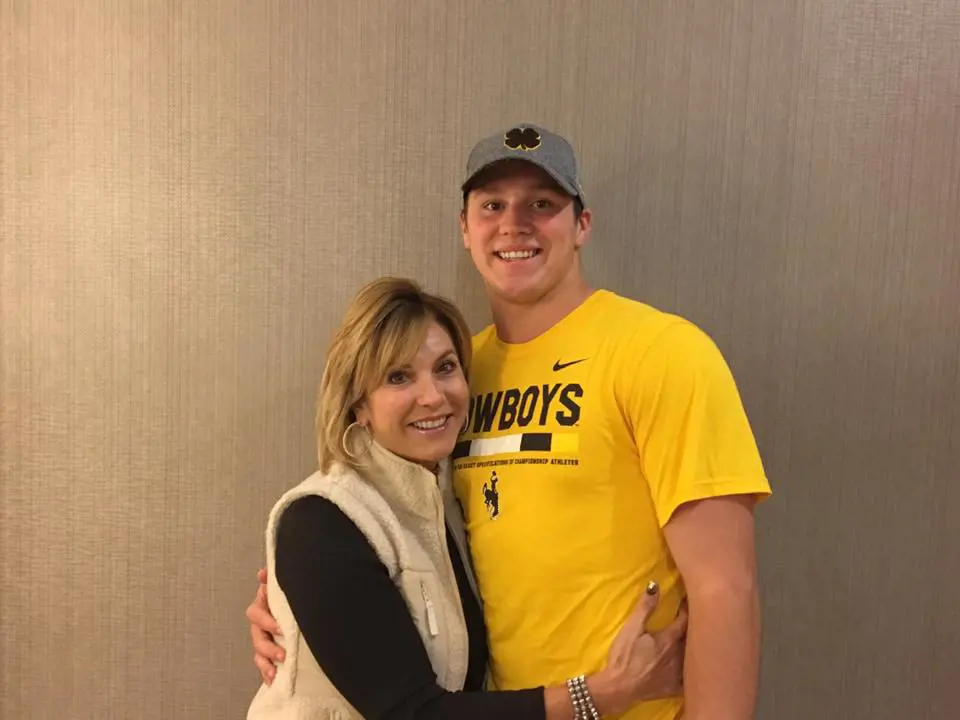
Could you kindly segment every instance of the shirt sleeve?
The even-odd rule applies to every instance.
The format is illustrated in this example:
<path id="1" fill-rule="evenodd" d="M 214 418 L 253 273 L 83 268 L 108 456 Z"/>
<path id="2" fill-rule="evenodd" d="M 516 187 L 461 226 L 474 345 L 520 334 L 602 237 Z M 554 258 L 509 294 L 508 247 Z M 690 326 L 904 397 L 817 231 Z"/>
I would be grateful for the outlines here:
<path id="1" fill-rule="evenodd" d="M 447 692 L 438 685 L 430 661 L 404 599 L 362 532 L 334 503 L 315 495 L 295 500 L 282 514 L 277 536 L 276 578 L 287 598 L 308 647 L 337 690 L 368 720 L 470 720 L 493 717 L 511 720 L 544 720 L 545 714 L 542 688 L 510 692 Z"/>
<path id="2" fill-rule="evenodd" d="M 649 484 L 660 525 L 665 526 L 677 508 L 685 503 L 706 498 L 740 494 L 754 494 L 759 501 L 771 493 L 755 439 L 731 371 L 714 342 L 692 323 L 679 319 L 661 331 L 654 341 L 644 348 L 633 347 L 625 356 L 631 371 L 626 384 L 626 411 L 635 439 L 644 475 Z"/>

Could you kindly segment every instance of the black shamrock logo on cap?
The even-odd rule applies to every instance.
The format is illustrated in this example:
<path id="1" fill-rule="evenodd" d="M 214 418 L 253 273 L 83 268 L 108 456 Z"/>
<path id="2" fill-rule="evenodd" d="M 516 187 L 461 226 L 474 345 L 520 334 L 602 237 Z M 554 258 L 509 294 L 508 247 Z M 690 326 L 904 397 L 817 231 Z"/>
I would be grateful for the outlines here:
<path id="1" fill-rule="evenodd" d="M 541 143 L 541 138 L 539 132 L 533 128 L 522 128 L 518 127 L 510 130 L 504 135 L 504 145 L 509 148 L 516 150 L 528 151 L 533 150 L 539 147 Z"/>

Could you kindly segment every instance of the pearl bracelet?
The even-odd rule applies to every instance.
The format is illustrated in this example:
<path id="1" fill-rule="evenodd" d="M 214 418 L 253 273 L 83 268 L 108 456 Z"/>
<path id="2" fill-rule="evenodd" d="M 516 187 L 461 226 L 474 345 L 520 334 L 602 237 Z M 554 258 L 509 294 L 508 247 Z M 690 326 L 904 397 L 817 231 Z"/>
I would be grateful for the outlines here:
<path id="1" fill-rule="evenodd" d="M 566 683 L 573 707 L 575 720 L 600 720 L 600 715 L 593 700 L 585 681 L 585 676 L 580 676 L 568 679 Z"/>

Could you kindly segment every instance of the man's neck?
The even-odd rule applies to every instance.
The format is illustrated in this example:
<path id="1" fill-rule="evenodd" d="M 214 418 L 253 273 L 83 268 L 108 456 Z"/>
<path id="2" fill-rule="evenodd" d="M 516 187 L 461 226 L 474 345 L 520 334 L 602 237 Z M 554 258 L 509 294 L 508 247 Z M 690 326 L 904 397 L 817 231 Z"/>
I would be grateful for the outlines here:
<path id="1" fill-rule="evenodd" d="M 580 306 L 594 292 L 582 278 L 578 278 L 575 284 L 559 288 L 551 295 L 543 298 L 534 304 L 529 305 L 510 303 L 491 296 L 490 301 L 493 319 L 498 338 L 505 343 L 516 344 L 528 342 L 543 334 Z"/>

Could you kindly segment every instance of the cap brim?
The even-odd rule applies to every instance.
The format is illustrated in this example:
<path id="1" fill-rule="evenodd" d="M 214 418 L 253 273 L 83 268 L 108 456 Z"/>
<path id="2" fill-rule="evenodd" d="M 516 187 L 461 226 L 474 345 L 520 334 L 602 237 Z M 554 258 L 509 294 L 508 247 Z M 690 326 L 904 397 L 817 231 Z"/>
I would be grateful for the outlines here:
<path id="1" fill-rule="evenodd" d="M 461 185 L 461 191 L 466 192 L 473 188 L 473 183 L 477 176 L 497 165 L 512 162 L 525 162 L 533 165 L 544 171 L 564 192 L 573 197 L 582 199 L 582 192 L 577 188 L 573 186 L 565 179 L 559 176 L 554 170 L 542 163 L 532 158 L 524 157 L 502 157 L 491 161 L 476 169 Z"/>

